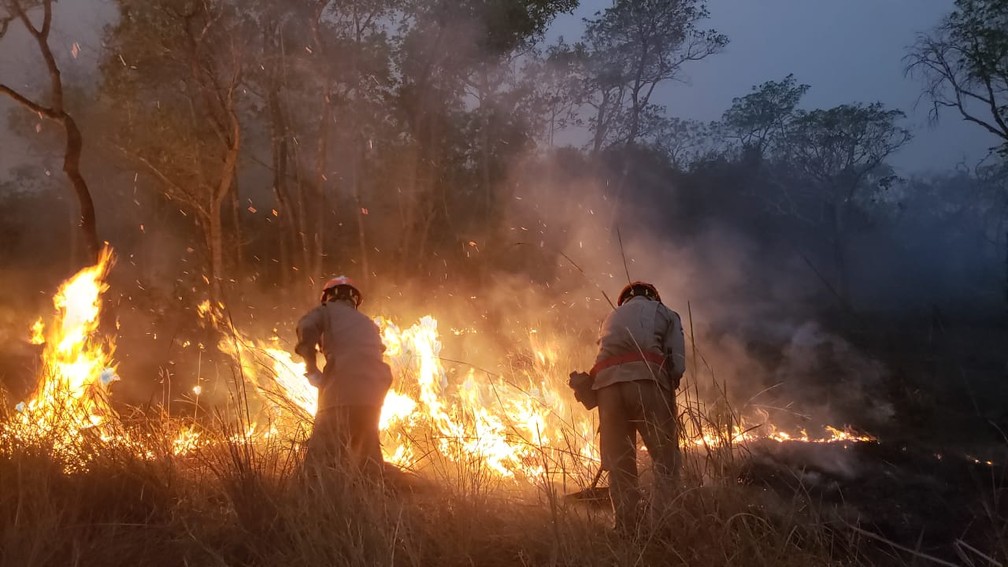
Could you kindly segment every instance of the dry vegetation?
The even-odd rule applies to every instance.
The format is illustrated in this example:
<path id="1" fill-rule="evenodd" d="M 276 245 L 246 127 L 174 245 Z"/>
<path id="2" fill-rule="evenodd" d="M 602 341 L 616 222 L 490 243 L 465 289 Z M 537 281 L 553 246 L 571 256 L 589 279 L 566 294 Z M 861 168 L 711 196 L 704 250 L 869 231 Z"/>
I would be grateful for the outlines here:
<path id="1" fill-rule="evenodd" d="M 564 487 L 523 485 L 498 479 L 476 466 L 433 462 L 423 474 L 391 473 L 384 489 L 348 481 L 342 474 L 323 479 L 300 471 L 300 444 L 275 438 L 251 442 L 234 434 L 246 425 L 240 417 L 219 415 L 207 432 L 218 439 L 183 459 L 172 455 L 172 441 L 180 424 L 157 414 L 126 419 L 134 445 L 112 444 L 81 435 L 78 445 L 91 461 L 85 469 L 69 471 L 44 440 L 28 445 L 5 435 L 0 450 L 0 538 L 3 566 L 62 565 L 757 565 L 873 565 L 860 540 L 841 525 L 828 507 L 818 507 L 807 493 L 796 492 L 791 499 L 737 483 L 737 452 L 699 449 L 691 453 L 684 488 L 666 512 L 652 511 L 652 521 L 627 539 L 610 530 L 611 516 L 606 507 L 565 498 Z M 135 444 L 142 444 L 148 454 L 141 458 Z"/>

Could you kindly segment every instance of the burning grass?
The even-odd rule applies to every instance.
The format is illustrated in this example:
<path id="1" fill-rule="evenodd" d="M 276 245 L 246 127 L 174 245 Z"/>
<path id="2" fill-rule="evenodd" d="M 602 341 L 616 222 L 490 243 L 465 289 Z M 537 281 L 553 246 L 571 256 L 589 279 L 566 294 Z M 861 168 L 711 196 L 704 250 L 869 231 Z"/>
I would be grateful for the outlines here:
<path id="1" fill-rule="evenodd" d="M 315 407 L 314 390 L 303 377 L 304 369 L 275 341 L 254 339 L 228 323 L 207 304 L 200 310 L 224 329 L 218 348 L 231 359 L 230 404 L 181 419 L 156 408 L 113 408 L 108 387 L 116 373 L 113 341 L 99 331 L 101 297 L 112 254 L 105 252 L 100 262 L 67 281 L 56 296 L 54 318 L 34 324 L 30 336 L 45 345 L 39 385 L 29 399 L 0 415 L 0 565 L 232 565 L 612 565 L 815 565 L 868 563 L 854 531 L 838 528 L 837 517 L 799 491 L 791 499 L 737 482 L 748 444 L 755 439 L 848 444 L 869 440 L 865 436 L 834 428 L 816 440 L 803 431 L 788 433 L 731 408 L 726 394 L 712 404 L 703 403 L 694 383 L 679 398 L 687 460 L 682 489 L 670 508 L 654 512 L 647 528 L 624 538 L 610 532 L 611 512 L 563 496 L 590 485 L 598 466 L 592 415 L 576 406 L 557 380 L 570 365 L 559 348 L 532 337 L 528 360 L 499 375 L 472 367 L 452 374 L 444 367 L 436 318 L 428 317 L 405 329 L 384 318 L 378 321 L 397 380 L 382 412 L 383 446 L 390 466 L 384 490 L 359 486 L 340 475 L 321 479 L 301 472 L 303 445 Z"/>
<path id="2" fill-rule="evenodd" d="M 302 447 L 297 436 L 255 435 L 249 423 L 250 408 L 241 406 L 217 413 L 211 422 L 172 419 L 156 411 L 123 415 L 121 436 L 131 442 L 111 443 L 95 435 L 78 435 L 75 452 L 53 451 L 65 439 L 54 431 L 27 441 L 6 435 L 0 448 L 0 539 L 4 550 L 0 565 L 473 565 L 842 565 L 874 563 L 861 553 L 861 541 L 841 526 L 832 512 L 798 490 L 791 499 L 737 482 L 741 452 L 690 447 L 683 491 L 653 525 L 625 538 L 610 531 L 611 513 L 603 506 L 593 507 L 564 497 L 565 492 L 584 486 L 591 471 L 553 470 L 551 459 L 543 457 L 543 474 L 524 480 L 504 477 L 476 455 L 462 461 L 439 453 L 426 457 L 423 472 L 390 474 L 384 492 L 356 486 L 336 476 L 321 479 L 301 473 Z M 179 452 L 180 431 L 199 431 L 199 442 Z M 87 455 L 87 466 L 67 466 L 83 455 Z M 17 415 L 5 414 L 3 421 L 17 420 Z M 569 486 L 554 481 L 568 478 Z"/>
<path id="3" fill-rule="evenodd" d="M 782 515 L 727 482 L 683 492 L 657 532 L 643 531 L 626 540 L 609 531 L 609 513 L 565 500 L 556 487 L 503 485 L 489 470 L 453 468 L 454 483 L 439 478 L 395 478 L 386 492 L 371 491 L 335 477 L 322 479 L 300 474 L 300 447 L 279 440 L 250 440 L 233 435 L 243 424 L 222 421 L 211 433 L 220 443 L 207 443 L 183 459 L 172 454 L 173 424 L 153 418 L 134 422 L 135 436 L 162 450 L 142 457 L 122 446 L 101 444 L 86 469 L 67 472 L 51 455 L 21 443 L 4 445 L 0 454 L 0 510 L 4 565 L 232 565 L 515 565 L 703 564 L 708 565 L 798 565 L 839 563 L 843 557 L 831 549 L 833 536 L 815 519 L 793 507 Z"/>

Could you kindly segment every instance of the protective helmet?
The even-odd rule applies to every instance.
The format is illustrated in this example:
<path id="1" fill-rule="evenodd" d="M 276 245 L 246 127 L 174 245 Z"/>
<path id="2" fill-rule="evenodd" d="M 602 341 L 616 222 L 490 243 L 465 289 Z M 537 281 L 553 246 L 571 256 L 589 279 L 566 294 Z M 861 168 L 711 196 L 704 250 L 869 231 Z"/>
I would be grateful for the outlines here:
<path id="1" fill-rule="evenodd" d="M 624 287 L 619 296 L 616 305 L 621 306 L 630 299 L 637 296 L 645 296 L 655 301 L 661 302 L 660 296 L 655 286 L 647 282 L 635 281 Z"/>
<path id="2" fill-rule="evenodd" d="M 324 285 L 320 300 L 323 304 L 330 300 L 339 300 L 348 299 L 352 301 L 358 308 L 362 301 L 362 295 L 354 283 L 349 277 L 343 276 L 339 276 L 329 280 Z"/>

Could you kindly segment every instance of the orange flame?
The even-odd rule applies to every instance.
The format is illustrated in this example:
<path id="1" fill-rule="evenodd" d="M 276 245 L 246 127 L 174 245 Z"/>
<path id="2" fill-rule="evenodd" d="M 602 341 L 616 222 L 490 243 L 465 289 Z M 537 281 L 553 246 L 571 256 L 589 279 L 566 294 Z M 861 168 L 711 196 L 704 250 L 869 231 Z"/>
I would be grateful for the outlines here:
<path id="1" fill-rule="evenodd" d="M 62 284 L 54 298 L 55 315 L 49 326 L 48 336 L 42 336 L 44 325 L 40 318 L 32 327 L 33 334 L 44 344 L 42 371 L 36 389 L 28 401 L 18 404 L 15 419 L 7 427 L 18 439 L 50 442 L 57 453 L 66 454 L 71 453 L 85 431 L 91 431 L 105 442 L 119 433 L 119 421 L 107 398 L 109 384 L 118 379 L 113 358 L 113 346 L 100 338 L 98 331 L 101 308 L 101 296 L 107 289 L 104 279 L 112 263 L 112 252 L 107 247 L 101 251 L 97 264 L 83 269 Z"/>
<path id="2" fill-rule="evenodd" d="M 448 372 L 442 364 L 438 320 L 427 315 L 406 329 L 383 317 L 376 318 L 386 349 L 386 359 L 398 380 L 385 398 L 380 421 L 385 459 L 400 466 L 421 467 L 429 458 L 476 467 L 498 477 L 541 479 L 555 471 L 582 471 L 594 469 L 599 461 L 593 415 L 573 404 L 569 391 L 557 377 L 567 373 L 558 366 L 559 349 L 535 329 L 529 332 L 531 364 L 504 377 L 484 372 Z M 104 249 L 97 263 L 64 282 L 53 299 L 57 312 L 47 326 L 41 318 L 32 326 L 32 342 L 44 345 L 43 368 L 37 388 L 2 431 L 23 440 L 50 439 L 57 454 L 73 455 L 73 449 L 84 435 L 105 442 L 128 440 L 107 396 L 109 383 L 118 379 L 113 358 L 114 342 L 100 338 L 98 328 L 105 279 L 112 262 L 111 250 Z M 317 410 L 317 390 L 305 378 L 305 365 L 273 342 L 256 341 L 231 328 L 231 335 L 221 340 L 219 349 L 237 361 L 271 411 L 267 421 L 251 423 L 235 440 L 262 439 L 301 431 Z M 761 421 L 740 419 L 737 425 L 722 431 L 710 426 L 691 426 L 684 433 L 696 447 L 724 447 L 758 440 L 820 442 L 874 441 L 872 437 L 829 426 L 820 436 L 780 430 L 763 417 Z M 173 455 L 185 456 L 207 441 L 193 424 L 180 429 L 170 448 Z M 198 309 L 201 316 L 217 320 L 216 308 L 205 301 Z M 203 388 L 197 384 L 192 393 L 199 397 Z M 476 334 L 470 328 L 452 333 Z"/>
<path id="3" fill-rule="evenodd" d="M 34 345 L 41 345 L 46 342 L 45 335 L 45 326 L 42 317 L 39 317 L 31 327 L 31 332 L 30 343 Z"/>

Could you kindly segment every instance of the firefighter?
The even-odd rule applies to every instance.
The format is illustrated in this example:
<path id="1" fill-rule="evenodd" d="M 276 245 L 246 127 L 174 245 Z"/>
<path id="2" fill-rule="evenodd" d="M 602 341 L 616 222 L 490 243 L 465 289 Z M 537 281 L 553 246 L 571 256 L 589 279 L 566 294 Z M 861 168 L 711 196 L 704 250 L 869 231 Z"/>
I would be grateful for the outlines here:
<path id="1" fill-rule="evenodd" d="M 598 343 L 599 349 L 594 366 L 589 373 L 591 390 L 588 395 L 599 408 L 602 466 L 609 474 L 616 529 L 624 533 L 632 533 L 641 518 L 641 510 L 636 453 L 637 433 L 641 435 L 653 463 L 656 501 L 665 501 L 678 479 L 680 460 L 675 393 L 685 369 L 685 347 L 680 316 L 664 305 L 654 285 L 640 281 L 628 284 L 619 295 L 616 309 L 607 316 L 601 327 Z"/>
<path id="2" fill-rule="evenodd" d="M 339 276 L 328 281 L 323 288 L 320 305 L 311 310 L 299 321 L 297 329 L 298 339 L 296 351 L 306 361 L 306 375 L 311 383 L 318 388 L 318 407 L 306 454 L 306 468 L 335 467 L 355 475 L 359 474 L 380 481 L 384 465 L 379 440 L 379 423 L 382 404 L 392 382 L 391 370 L 382 357 L 385 349 L 377 326 L 370 318 L 357 310 L 363 299 L 360 291 L 350 278 Z M 320 370 L 317 364 L 317 351 L 320 347 L 326 365 Z"/>

